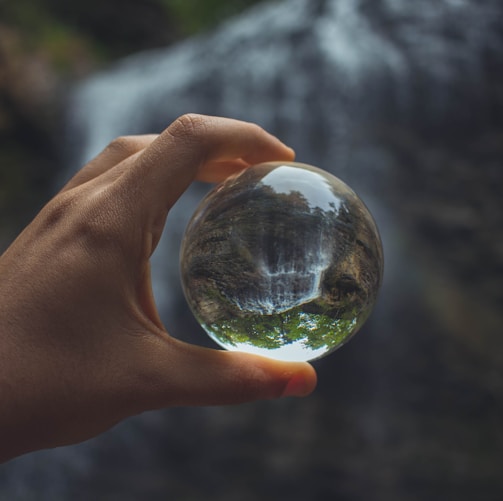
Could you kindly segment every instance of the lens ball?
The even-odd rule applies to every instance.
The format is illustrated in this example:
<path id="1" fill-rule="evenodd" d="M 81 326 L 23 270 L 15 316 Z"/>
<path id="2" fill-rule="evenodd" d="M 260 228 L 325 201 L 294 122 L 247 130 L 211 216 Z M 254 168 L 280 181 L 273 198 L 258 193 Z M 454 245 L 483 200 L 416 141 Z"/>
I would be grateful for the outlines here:
<path id="1" fill-rule="evenodd" d="M 214 188 L 200 203 L 186 229 L 181 248 L 181 273 L 183 289 L 190 307 L 198 321 L 211 338 L 225 349 L 253 353 L 281 360 L 308 361 L 327 355 L 348 341 L 360 328 L 371 313 L 382 280 L 383 264 L 382 245 L 376 225 L 369 211 L 357 195 L 340 179 L 316 167 L 292 162 L 269 162 L 248 168 Z"/>

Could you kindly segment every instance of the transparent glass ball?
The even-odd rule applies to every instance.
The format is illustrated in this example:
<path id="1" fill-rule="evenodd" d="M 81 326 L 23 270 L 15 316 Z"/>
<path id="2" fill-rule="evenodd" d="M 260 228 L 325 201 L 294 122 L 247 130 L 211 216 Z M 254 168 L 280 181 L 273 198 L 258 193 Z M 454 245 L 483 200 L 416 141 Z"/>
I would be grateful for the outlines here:
<path id="1" fill-rule="evenodd" d="M 383 262 L 382 246 L 375 222 L 365 205 L 349 187 L 336 177 L 316 167 L 297 163 L 271 162 L 253 166 L 215 187 L 200 203 L 186 229 L 181 246 L 181 273 L 183 289 L 190 307 L 198 321 L 211 338 L 225 349 L 253 353 L 281 360 L 304 361 L 317 359 L 335 350 L 351 338 L 367 319 L 373 307 L 382 280 Z"/>

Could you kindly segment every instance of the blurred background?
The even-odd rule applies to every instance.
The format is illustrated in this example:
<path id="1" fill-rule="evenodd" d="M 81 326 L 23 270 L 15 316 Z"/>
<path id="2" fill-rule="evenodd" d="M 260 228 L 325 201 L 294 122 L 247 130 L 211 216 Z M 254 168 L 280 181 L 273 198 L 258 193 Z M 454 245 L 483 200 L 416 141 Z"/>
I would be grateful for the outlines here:
<path id="1" fill-rule="evenodd" d="M 187 0 L 125 0 L 75 2 L 71 5 L 63 0 L 7 0 L 0 3 L 0 217 L 2 249 L 6 246 L 19 227 L 25 224 L 53 190 L 54 175 L 64 164 L 61 154 L 64 149 L 64 127 L 62 119 L 66 104 L 65 99 L 78 81 L 104 68 L 121 58 L 139 51 L 160 47 L 166 47 L 199 32 L 209 31 L 224 19 L 243 10 L 259 0 Z"/>
<path id="2" fill-rule="evenodd" d="M 141 415 L 84 444 L 27 455 L 0 466 L 0 499 L 13 500 L 338 500 L 500 500 L 503 496 L 503 202 L 503 4 L 498 0 L 372 0 L 304 0 L 262 1 L 156 0 L 71 3 L 60 0 L 0 1 L 0 245 L 3 250 L 66 179 L 117 135 L 160 131 L 179 115 L 189 112 L 223 115 L 257 122 L 296 149 L 298 161 L 315 164 L 341 177 L 359 193 L 375 216 L 383 238 L 386 266 L 384 283 L 377 306 L 369 322 L 347 346 L 314 364 L 319 373 L 319 387 L 309 399 L 249 404 L 236 407 L 167 410 Z M 154 292 L 164 322 L 171 334 L 194 343 L 211 346 L 185 306 L 178 279 L 178 247 L 185 224 L 208 186 L 194 185 L 181 199 L 168 218 L 168 228 L 153 259 Z"/>

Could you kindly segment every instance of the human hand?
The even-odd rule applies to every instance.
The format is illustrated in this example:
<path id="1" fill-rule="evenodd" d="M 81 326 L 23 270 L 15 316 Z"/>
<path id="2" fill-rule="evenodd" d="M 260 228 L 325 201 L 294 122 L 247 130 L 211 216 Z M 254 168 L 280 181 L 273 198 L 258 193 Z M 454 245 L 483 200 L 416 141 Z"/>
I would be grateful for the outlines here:
<path id="1" fill-rule="evenodd" d="M 143 411 L 171 406 L 231 404 L 290 395 L 305 396 L 316 386 L 316 374 L 310 364 L 280 362 L 252 355 L 208 349 L 188 344 L 169 336 L 162 325 L 152 296 L 149 260 L 161 236 L 168 211 L 194 179 L 217 182 L 252 164 L 272 160 L 293 160 L 293 151 L 253 124 L 220 118 L 186 115 L 177 120 L 160 135 L 134 136 L 117 139 L 77 174 L 37 216 L 0 258 L 0 461 L 32 450 L 78 442 L 93 437 L 125 418 Z"/>

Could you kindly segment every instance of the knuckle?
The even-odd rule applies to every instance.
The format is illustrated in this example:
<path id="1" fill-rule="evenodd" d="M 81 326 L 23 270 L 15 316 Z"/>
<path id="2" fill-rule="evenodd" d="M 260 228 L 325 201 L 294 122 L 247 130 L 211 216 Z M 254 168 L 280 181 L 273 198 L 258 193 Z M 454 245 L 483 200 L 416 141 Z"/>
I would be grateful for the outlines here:
<path id="1" fill-rule="evenodd" d="M 123 234 L 120 230 L 120 219 L 103 197 L 108 196 L 104 193 L 96 194 L 68 192 L 56 197 L 44 208 L 42 230 L 45 234 L 49 232 L 62 248 L 68 245 L 77 246 L 83 249 L 98 251 L 107 248 L 115 248 L 122 245 Z"/>
<path id="2" fill-rule="evenodd" d="M 176 139 L 188 140 L 199 139 L 201 138 L 207 128 L 207 118 L 201 115 L 191 113 L 187 113 L 177 118 L 168 128 L 168 132 Z"/>
<path id="3" fill-rule="evenodd" d="M 59 226 L 63 222 L 68 220 L 75 204 L 75 198 L 72 192 L 65 192 L 52 199 L 44 208 L 39 215 L 42 219 L 44 228 L 53 228 Z"/>
<path id="4" fill-rule="evenodd" d="M 116 138 L 107 146 L 107 150 L 113 153 L 116 153 L 122 156 L 130 156 L 137 152 L 138 149 L 136 137 L 132 136 L 121 136 Z"/>

